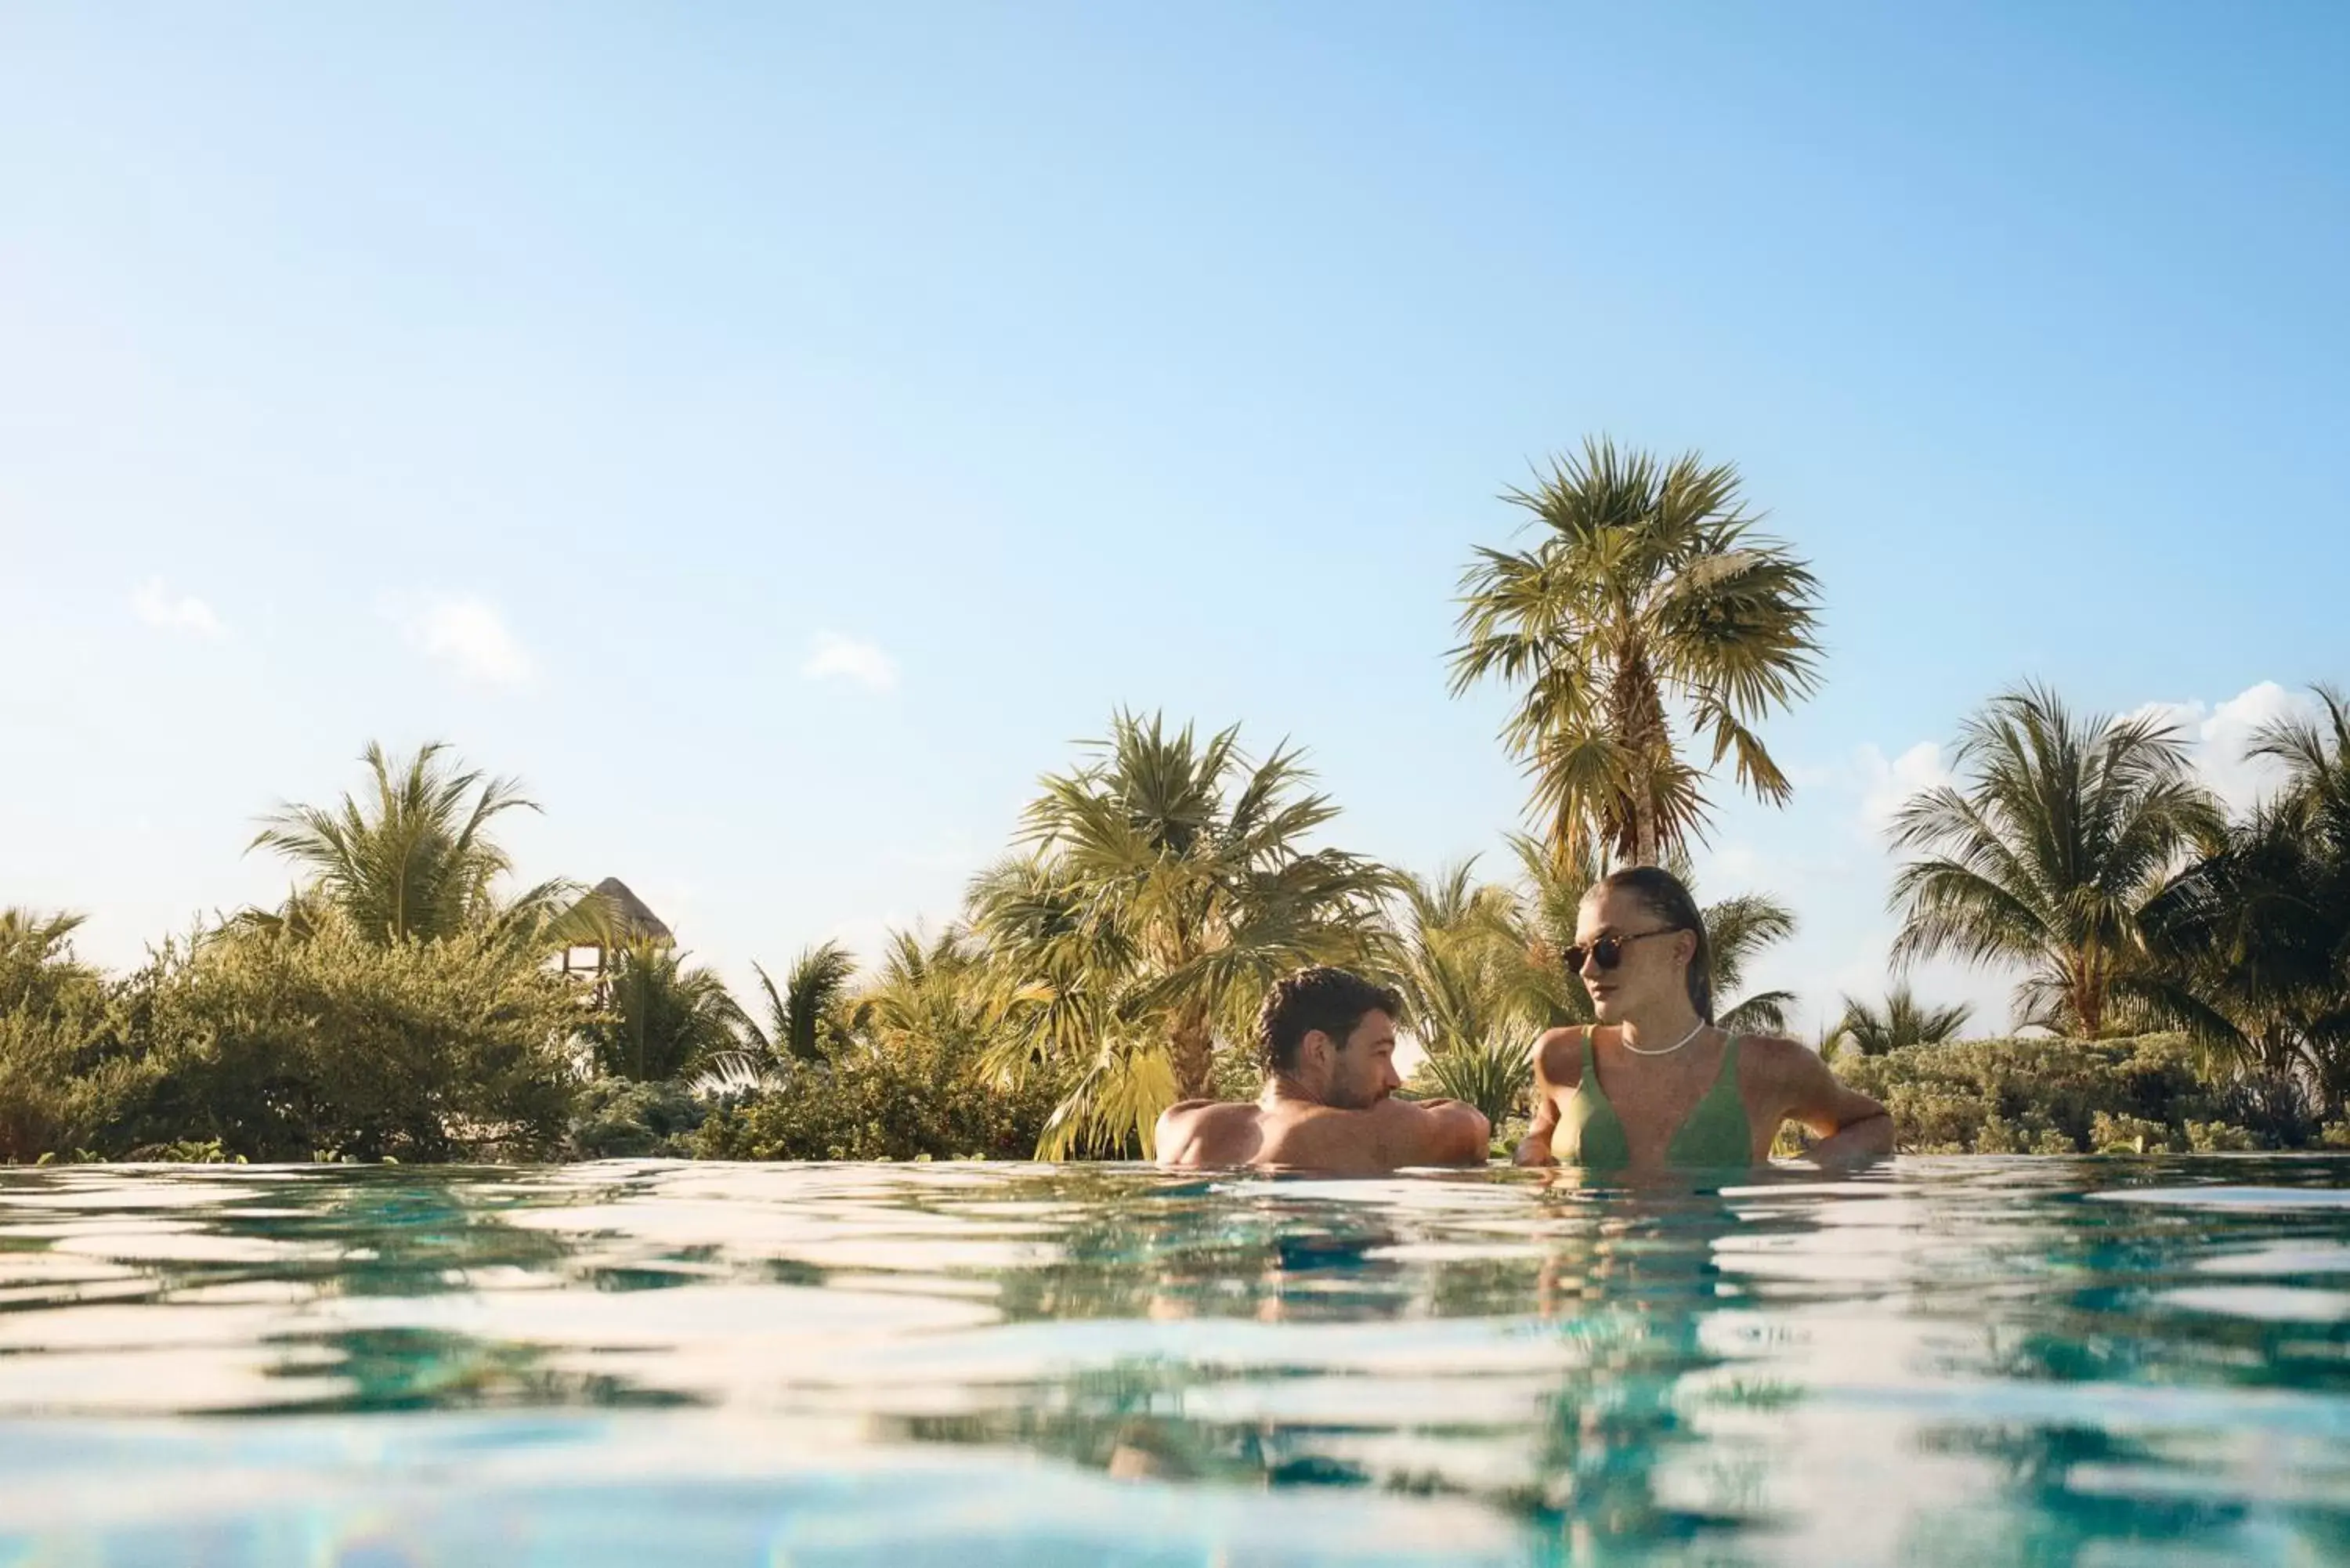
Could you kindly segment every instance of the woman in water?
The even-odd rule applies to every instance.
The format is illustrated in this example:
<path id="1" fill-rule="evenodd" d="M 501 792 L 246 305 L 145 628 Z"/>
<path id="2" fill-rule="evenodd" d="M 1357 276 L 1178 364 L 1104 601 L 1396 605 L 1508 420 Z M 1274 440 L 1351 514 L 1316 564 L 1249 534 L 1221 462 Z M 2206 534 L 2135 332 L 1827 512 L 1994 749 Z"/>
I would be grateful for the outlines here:
<path id="1" fill-rule="evenodd" d="M 1644 866 L 1614 872 L 1595 885 L 1581 901 L 1575 943 L 1565 955 L 1589 992 L 1597 1024 L 1552 1030 L 1537 1043 L 1534 1067 L 1535 1116 L 1516 1162 L 1638 1174 L 1670 1168 L 1752 1166 L 1765 1161 L 1783 1122 L 1793 1120 L 1818 1137 L 1809 1157 L 1822 1164 L 1843 1164 L 1892 1152 L 1895 1130 L 1884 1106 L 1839 1084 L 1817 1054 L 1789 1039 L 1728 1033 L 1712 1025 L 1710 951 L 1701 917 L 1687 888 L 1668 871 Z"/>

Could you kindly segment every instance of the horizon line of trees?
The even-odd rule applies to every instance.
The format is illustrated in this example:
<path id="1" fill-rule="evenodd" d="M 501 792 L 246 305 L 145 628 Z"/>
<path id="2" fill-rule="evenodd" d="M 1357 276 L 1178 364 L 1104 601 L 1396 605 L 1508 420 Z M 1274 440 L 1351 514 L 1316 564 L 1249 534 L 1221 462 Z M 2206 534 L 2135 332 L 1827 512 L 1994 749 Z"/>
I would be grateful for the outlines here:
<path id="1" fill-rule="evenodd" d="M 1397 985 L 1427 1059 L 1416 1088 L 1473 1100 L 1500 1124 L 1521 1106 L 1533 1037 L 1589 1015 L 1581 985 L 1560 964 L 1584 888 L 1615 864 L 1689 865 L 1721 766 L 1758 799 L 1783 802 L 1792 788 L 1759 730 L 1818 683 L 1818 588 L 1806 563 L 1756 530 L 1733 468 L 1688 455 L 1669 462 L 1596 440 L 1505 498 L 1539 527 L 1527 548 L 1481 551 L 1462 579 L 1454 690 L 1498 681 L 1515 698 L 1501 738 L 1527 771 L 1532 833 L 1510 837 L 1511 877 L 1481 881 L 1471 862 L 1415 876 L 1326 842 L 1338 812 L 1287 742 L 1255 760 L 1239 735 L 1122 711 L 1069 768 L 1044 775 L 1004 857 L 975 877 L 957 914 L 934 933 L 892 932 L 869 970 L 835 943 L 806 948 L 745 1007 L 706 966 L 631 932 L 597 896 L 558 880 L 515 890 L 498 822 L 536 803 L 432 743 L 402 759 L 368 746 L 366 786 L 329 806 L 283 805 L 252 839 L 297 869 L 285 903 L 221 919 L 111 980 L 74 960 L 72 915 L 0 912 L 0 1157 L 185 1145 L 277 1158 L 320 1151 L 433 1158 L 461 1149 L 555 1150 L 581 1084 L 676 1084 L 723 1111 L 724 1147 L 770 1152 L 884 1150 L 918 1144 L 890 1104 L 985 1102 L 990 1150 L 1027 1143 L 1044 1158 L 1147 1153 L 1158 1112 L 1175 1099 L 1253 1088 L 1248 1041 L 1264 986 L 1298 964 L 1340 962 Z M 2350 706 L 2318 686 L 2319 720 L 2272 723 L 2251 746 L 2282 778 L 2276 795 L 2234 821 L 2192 774 L 2182 737 L 2155 719 L 2079 716 L 2041 685 L 2000 693 L 1961 730 L 1955 782 L 1913 795 L 1893 824 L 1900 934 L 1885 1001 L 1850 999 L 1821 1045 L 1885 1059 L 1958 1036 L 1969 1010 L 1920 1003 L 1902 977 L 1925 957 L 2021 968 L 2017 1019 L 2070 1039 L 2169 1029 L 2185 1034 L 2210 1075 L 2332 1121 L 2350 1092 Z M 1764 892 L 1711 905 L 1718 995 L 1733 996 L 1755 959 L 1795 930 L 1794 911 Z M 1735 996 L 1721 1015 L 1734 1028 L 1784 1031 L 1789 995 Z M 570 945 L 602 946 L 611 960 L 585 988 L 548 962 Z"/>

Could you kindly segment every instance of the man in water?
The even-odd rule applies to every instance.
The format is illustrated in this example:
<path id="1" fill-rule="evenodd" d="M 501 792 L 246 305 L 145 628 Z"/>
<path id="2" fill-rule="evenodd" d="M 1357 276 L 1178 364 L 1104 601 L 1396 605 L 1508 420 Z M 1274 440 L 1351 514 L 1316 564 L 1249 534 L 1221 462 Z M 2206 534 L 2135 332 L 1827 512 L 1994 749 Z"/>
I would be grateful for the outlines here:
<path id="1" fill-rule="evenodd" d="M 1260 1013 L 1258 1046 L 1266 1079 L 1255 1103 L 1180 1102 L 1162 1114 L 1155 1133 L 1159 1162 L 1170 1168 L 1247 1165 L 1305 1168 L 1342 1174 L 1380 1174 L 1409 1166 L 1482 1166 L 1488 1160 L 1490 1130 L 1486 1117 L 1472 1106 L 1454 1100 L 1400 1100 L 1392 1096 L 1402 1083 L 1392 1064 L 1401 1001 L 1396 992 L 1338 968 L 1315 967 L 1296 971 L 1274 985 Z"/>

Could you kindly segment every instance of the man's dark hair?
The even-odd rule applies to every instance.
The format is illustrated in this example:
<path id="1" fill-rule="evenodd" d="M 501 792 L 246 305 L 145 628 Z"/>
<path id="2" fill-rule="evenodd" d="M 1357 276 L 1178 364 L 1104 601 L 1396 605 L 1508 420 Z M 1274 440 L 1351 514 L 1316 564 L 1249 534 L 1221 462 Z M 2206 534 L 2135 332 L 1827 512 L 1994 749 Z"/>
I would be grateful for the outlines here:
<path id="1" fill-rule="evenodd" d="M 1260 1012 L 1258 1036 L 1259 1062 L 1268 1075 L 1294 1070 L 1305 1034 L 1319 1030 L 1342 1046 L 1366 1014 L 1377 1009 L 1400 1019 L 1403 1006 L 1399 993 L 1342 969 L 1318 965 L 1296 971 L 1274 983 Z"/>

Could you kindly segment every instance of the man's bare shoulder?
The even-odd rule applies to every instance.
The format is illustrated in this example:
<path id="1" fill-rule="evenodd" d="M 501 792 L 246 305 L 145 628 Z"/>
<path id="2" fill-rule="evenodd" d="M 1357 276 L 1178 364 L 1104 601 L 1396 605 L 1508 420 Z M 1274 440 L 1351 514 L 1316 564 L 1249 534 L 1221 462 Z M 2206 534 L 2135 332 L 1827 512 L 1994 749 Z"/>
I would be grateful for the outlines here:
<path id="1" fill-rule="evenodd" d="M 1346 1172 L 1380 1172 L 1409 1165 L 1482 1163 L 1490 1130 L 1485 1117 L 1472 1106 L 1454 1101 L 1419 1102 L 1391 1096 L 1366 1108 L 1303 1107 L 1270 1131 L 1264 1158 L 1267 1162 Z"/>
<path id="2" fill-rule="evenodd" d="M 1160 1114 L 1154 1140 L 1158 1162 L 1162 1165 L 1211 1165 L 1245 1163 L 1254 1157 L 1262 1141 L 1262 1109 L 1253 1102 L 1193 1100 L 1179 1102 Z"/>

